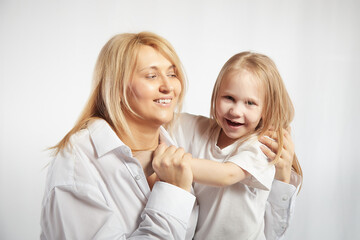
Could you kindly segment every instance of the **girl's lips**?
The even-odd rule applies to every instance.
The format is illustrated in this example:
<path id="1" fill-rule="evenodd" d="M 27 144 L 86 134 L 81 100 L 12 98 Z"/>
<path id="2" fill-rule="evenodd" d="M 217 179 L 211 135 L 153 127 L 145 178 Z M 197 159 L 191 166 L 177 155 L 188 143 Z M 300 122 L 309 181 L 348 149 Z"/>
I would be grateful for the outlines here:
<path id="1" fill-rule="evenodd" d="M 225 119 L 227 123 L 230 127 L 239 127 L 245 124 L 242 123 L 234 122 L 228 119 Z"/>

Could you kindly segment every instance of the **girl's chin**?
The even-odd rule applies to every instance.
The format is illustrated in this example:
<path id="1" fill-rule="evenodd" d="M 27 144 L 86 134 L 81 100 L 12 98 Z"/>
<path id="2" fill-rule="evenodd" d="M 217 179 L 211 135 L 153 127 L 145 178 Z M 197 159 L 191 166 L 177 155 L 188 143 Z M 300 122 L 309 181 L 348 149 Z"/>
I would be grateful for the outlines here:
<path id="1" fill-rule="evenodd" d="M 225 130 L 224 133 L 227 137 L 228 138 L 233 140 L 234 141 L 238 140 L 239 139 L 244 136 L 244 134 L 238 131 L 234 131 L 233 129 L 229 129 L 229 128 Z"/>

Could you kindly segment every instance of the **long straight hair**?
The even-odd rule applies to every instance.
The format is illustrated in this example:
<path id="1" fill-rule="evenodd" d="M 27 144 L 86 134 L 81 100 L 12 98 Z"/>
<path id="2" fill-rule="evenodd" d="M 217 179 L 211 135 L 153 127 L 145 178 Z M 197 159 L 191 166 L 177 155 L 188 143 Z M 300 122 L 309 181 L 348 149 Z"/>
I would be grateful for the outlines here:
<path id="1" fill-rule="evenodd" d="M 248 139 L 251 135 L 255 134 L 261 136 L 271 127 L 277 133 L 278 137 L 279 150 L 277 153 L 275 158 L 272 163 L 277 163 L 280 157 L 284 143 L 283 134 L 283 129 L 288 128 L 294 116 L 294 107 L 277 68 L 274 62 L 268 57 L 262 54 L 250 52 L 241 52 L 231 57 L 223 66 L 218 76 L 215 84 L 213 90 L 211 102 L 210 117 L 215 120 L 217 124 L 221 126 L 218 119 L 216 109 L 216 102 L 219 96 L 219 90 L 223 81 L 228 73 L 235 71 L 246 70 L 255 77 L 253 78 L 259 80 L 265 91 L 264 106 L 262 112 L 262 117 L 258 125 L 253 132 L 246 135 L 240 141 Z M 302 171 L 296 155 L 295 155 L 292 166 L 293 170 L 302 177 Z"/>
<path id="2" fill-rule="evenodd" d="M 98 118 L 103 119 L 110 125 L 120 138 L 125 135 L 131 138 L 132 134 L 125 117 L 125 112 L 135 113 L 128 103 L 128 86 L 136 66 L 138 53 L 141 46 L 148 46 L 152 47 L 160 53 L 175 66 L 175 72 L 181 84 L 182 90 L 179 96 L 177 111 L 180 112 L 186 87 L 185 75 L 179 58 L 171 44 L 165 39 L 160 36 L 150 32 L 141 32 L 139 33 L 125 33 L 116 35 L 109 40 L 104 46 L 100 52 L 95 66 L 91 94 L 80 116 L 74 126 L 57 145 L 51 148 L 57 154 L 68 145 L 71 136 L 82 129 L 86 128 L 88 122 L 92 119 Z"/>

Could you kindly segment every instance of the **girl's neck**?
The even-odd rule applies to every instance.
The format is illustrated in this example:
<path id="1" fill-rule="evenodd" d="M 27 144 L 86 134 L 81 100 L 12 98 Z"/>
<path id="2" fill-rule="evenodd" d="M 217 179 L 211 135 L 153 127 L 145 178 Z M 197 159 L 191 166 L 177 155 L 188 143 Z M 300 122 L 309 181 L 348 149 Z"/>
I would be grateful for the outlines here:
<path id="1" fill-rule="evenodd" d="M 240 139 L 233 139 L 228 137 L 222 129 L 221 128 L 217 141 L 217 146 L 221 149 L 222 149 L 232 144 L 238 140 Z"/>
<path id="2" fill-rule="evenodd" d="M 225 148 L 228 146 L 229 146 L 234 143 L 240 141 L 238 142 L 242 143 L 246 141 L 253 136 L 257 134 L 256 132 L 248 133 L 239 138 L 233 139 L 234 138 L 229 138 L 221 128 L 217 141 L 217 146 L 221 149 Z"/>

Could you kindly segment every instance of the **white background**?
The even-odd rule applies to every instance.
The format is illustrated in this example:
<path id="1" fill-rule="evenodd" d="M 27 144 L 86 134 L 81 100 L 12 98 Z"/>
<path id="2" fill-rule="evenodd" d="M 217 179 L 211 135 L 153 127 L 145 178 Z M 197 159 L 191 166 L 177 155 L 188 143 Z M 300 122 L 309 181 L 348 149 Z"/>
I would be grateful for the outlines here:
<path id="1" fill-rule="evenodd" d="M 39 221 L 46 169 L 49 158 L 44 149 L 57 143 L 73 125 L 84 105 L 89 93 L 93 68 L 100 49 L 111 36 L 123 32 L 153 31 L 168 39 L 175 47 L 184 65 L 189 81 L 189 85 L 184 111 L 208 116 L 212 86 L 221 67 L 230 56 L 244 50 L 254 50 L 270 56 L 277 64 L 295 106 L 296 114 L 292 127 L 296 150 L 304 172 L 304 186 L 298 198 L 295 214 L 286 239 L 355 239 L 360 237 L 360 178 L 358 173 L 360 158 L 358 148 L 360 96 L 358 92 L 360 87 L 360 1 L 342 0 L 306 0 L 244 1 L 240 0 L 198 1 L 141 0 L 125 1 L 105 0 L 101 1 L 51 0 L 37 1 L 13 0 L 0 0 L 0 239 L 38 239 L 40 230 Z"/>

